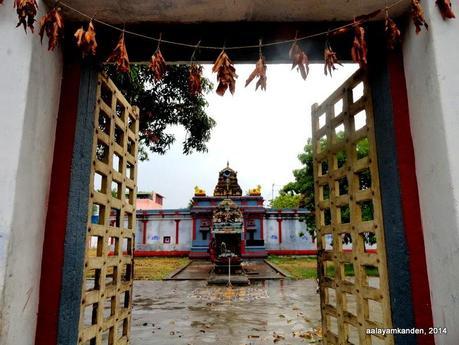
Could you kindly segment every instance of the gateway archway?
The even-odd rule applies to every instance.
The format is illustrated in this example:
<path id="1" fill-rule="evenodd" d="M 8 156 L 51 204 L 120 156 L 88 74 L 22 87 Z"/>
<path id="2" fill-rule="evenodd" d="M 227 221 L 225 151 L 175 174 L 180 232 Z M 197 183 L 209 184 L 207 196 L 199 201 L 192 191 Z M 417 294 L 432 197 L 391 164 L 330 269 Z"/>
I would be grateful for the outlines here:
<path id="1" fill-rule="evenodd" d="M 334 281 L 327 280 L 324 274 L 321 280 L 321 291 L 326 341 L 333 344 L 348 340 L 349 326 L 357 328 L 358 340 L 361 344 L 371 343 L 370 337 L 363 332 L 371 323 L 368 313 L 368 299 L 382 302 L 384 317 L 383 327 L 416 325 L 411 298 L 411 278 L 407 260 L 403 218 L 400 212 L 402 206 L 396 182 L 399 178 L 395 162 L 396 152 L 392 118 L 394 114 L 393 102 L 403 101 L 403 95 L 390 94 L 390 90 L 396 87 L 389 78 L 392 73 L 400 73 L 400 61 L 396 55 L 388 61 L 386 52 L 375 49 L 366 76 L 360 74 L 361 80 L 372 88 L 365 88 L 367 100 L 372 99 L 373 109 L 367 108 L 367 125 L 364 131 L 374 145 L 367 161 L 352 161 L 355 136 L 349 119 L 359 107 L 352 108 L 354 102 L 345 97 L 342 102 L 348 107 L 348 113 L 340 117 L 349 136 L 345 146 L 335 146 L 348 152 L 350 163 L 348 172 L 336 172 L 348 175 L 349 180 L 355 179 L 355 173 L 363 169 L 369 168 L 376 184 L 379 175 L 382 199 L 377 198 L 378 190 L 360 193 L 355 186 L 348 198 L 333 194 L 328 208 L 325 200 L 319 200 L 318 213 L 329 208 L 333 220 L 330 225 L 320 220 L 319 227 L 335 225 L 339 230 L 323 229 L 338 238 L 344 230 L 359 239 L 360 232 L 376 232 L 380 239 L 385 238 L 386 259 L 382 253 L 379 257 L 368 257 L 357 243 L 352 258 L 337 252 L 339 247 L 331 253 L 321 252 L 321 265 L 330 258 L 340 268 L 347 262 L 355 265 L 359 278 L 352 287 L 342 283 L 344 277 L 338 273 Z M 97 164 L 97 142 L 105 140 L 109 151 L 118 144 L 124 150 L 118 150 L 119 160 L 123 165 L 134 156 L 129 152 L 128 143 L 130 125 L 123 120 L 119 125 L 124 134 L 122 147 L 115 135 L 116 129 L 117 103 L 112 103 L 110 109 L 112 120 L 108 139 L 96 128 L 100 118 L 95 119 L 93 110 L 101 102 L 96 91 L 99 86 L 110 83 L 102 78 L 92 64 L 81 68 L 81 74 L 67 81 L 68 90 L 78 91 L 79 106 L 61 111 L 76 111 L 75 130 L 76 135 L 75 148 L 80 171 L 75 171 L 71 179 L 71 188 L 76 194 L 72 195 L 71 206 L 78 210 L 78 214 L 73 214 L 72 223 L 67 226 L 66 241 L 68 245 L 63 259 L 62 288 L 60 286 L 59 315 L 56 319 L 58 341 L 63 344 L 84 343 L 100 343 L 103 333 L 109 333 L 109 344 L 128 343 L 130 297 L 129 286 L 133 280 L 128 268 L 131 252 L 126 254 L 118 248 L 118 257 L 92 260 L 94 269 L 106 272 L 109 265 L 120 267 L 113 292 L 108 293 L 103 284 L 99 284 L 97 292 L 84 290 L 83 298 L 81 292 L 84 288 L 82 278 L 87 256 L 86 247 L 88 229 L 91 236 L 102 237 L 110 234 L 110 229 L 94 234 L 86 222 L 88 206 L 92 191 L 90 182 L 96 172 L 116 175 L 111 164 L 107 164 L 108 169 L 93 169 Z M 362 223 L 358 218 L 357 202 L 371 200 L 375 211 L 377 224 Z M 379 273 L 385 277 L 379 290 L 375 291 L 364 281 L 366 265 L 378 266 Z M 353 206 L 355 218 L 351 218 L 351 229 L 339 225 L 337 208 L 347 202 Z M 359 307 L 354 317 L 345 313 L 345 293 L 356 296 Z M 113 300 L 113 314 L 109 323 L 102 319 L 99 307 L 108 299 Z M 82 310 L 89 306 L 93 311 L 93 324 L 81 327 Z M 326 289 L 336 289 L 337 304 L 334 309 L 328 302 Z M 124 181 L 127 166 L 122 166 L 117 180 L 121 185 L 121 195 L 128 184 Z M 334 120 L 331 111 L 326 112 L 326 129 L 332 131 L 338 120 Z M 321 171 L 332 190 L 335 183 L 330 172 Z M 101 207 L 111 208 L 111 198 L 98 199 Z M 327 151 L 329 167 L 334 164 L 333 149 Z M 318 60 L 321 43 L 317 43 L 311 48 Z M 109 88 L 114 96 L 111 100 L 121 98 L 114 88 Z M 393 337 L 387 336 L 383 339 L 388 345 L 394 342 Z M 129 231 L 124 230 L 119 237 L 129 239 Z M 401 299 L 408 300 L 403 305 L 389 302 Z M 337 319 L 336 330 L 331 325 L 331 318 Z M 332 198 L 337 198 L 338 204 L 331 206 Z M 117 297 L 120 292 L 124 297 L 124 303 Z M 415 336 L 405 340 L 415 343 Z M 127 228 L 132 229 L 132 216 Z M 329 132 L 329 140 L 333 139 L 333 132 Z M 272 51 L 273 59 L 279 52 Z M 343 86 L 347 93 L 350 86 Z M 120 219 L 120 228 L 125 221 Z M 375 114 L 373 121 L 368 117 Z M 380 165 L 377 170 L 376 159 Z M 392 166 L 383 162 L 392 162 Z M 332 107 L 331 103 L 324 107 Z M 364 229 L 356 229 L 362 225 Z"/>

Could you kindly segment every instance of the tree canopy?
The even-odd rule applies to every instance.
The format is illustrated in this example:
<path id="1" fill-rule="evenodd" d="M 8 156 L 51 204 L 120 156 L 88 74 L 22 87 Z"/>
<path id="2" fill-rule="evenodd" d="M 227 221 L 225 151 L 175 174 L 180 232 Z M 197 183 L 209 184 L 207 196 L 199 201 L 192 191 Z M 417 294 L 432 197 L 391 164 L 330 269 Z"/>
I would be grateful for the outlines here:
<path id="1" fill-rule="evenodd" d="M 106 65 L 105 71 L 132 105 L 137 105 L 140 109 L 140 160 L 148 159 L 148 151 L 159 154 L 164 154 L 176 140 L 175 136 L 166 130 L 171 126 L 177 125 L 181 126 L 186 130 L 187 134 L 183 144 L 183 154 L 190 154 L 195 151 L 202 152 L 207 152 L 207 143 L 210 139 L 212 129 L 216 126 L 216 122 L 205 112 L 208 105 L 205 97 L 213 88 L 212 84 L 207 78 L 202 78 L 202 92 L 196 95 L 189 92 L 189 65 L 169 65 L 166 73 L 163 79 L 156 81 L 146 65 L 132 65 L 129 74 L 117 73 L 115 65 Z"/>
<path id="2" fill-rule="evenodd" d="M 308 209 L 310 212 L 305 218 L 305 222 L 309 233 L 314 239 L 316 234 L 315 211 L 313 161 L 313 151 L 311 139 L 308 139 L 303 152 L 297 156 L 303 167 L 293 171 L 294 181 L 287 184 L 282 188 L 279 194 L 271 203 L 275 208 L 292 208 L 299 207 Z M 356 152 L 358 160 L 368 155 L 369 149 L 369 145 L 368 140 L 363 140 L 356 144 Z M 361 189 L 371 188 L 371 175 L 369 171 L 364 171 L 359 174 L 359 183 Z M 361 203 L 362 221 L 373 219 L 373 204 Z M 341 207 L 341 221 L 345 223 L 350 221 L 350 211 L 349 207 Z M 345 152 L 339 152 L 335 155 L 338 167 L 343 166 L 346 162 L 347 158 Z M 340 195 L 348 194 L 348 181 L 345 179 L 339 182 Z M 370 234 L 364 237 L 367 242 L 372 244 L 376 242 L 374 235 Z M 329 198 L 330 185 L 327 187 L 327 193 L 324 189 L 324 198 Z M 350 236 L 344 236 L 343 241 L 349 244 L 352 240 Z M 330 212 L 325 214 L 325 222 L 330 221 Z M 323 140 L 320 143 L 322 148 L 326 148 L 327 142 Z M 344 133 L 338 133 L 337 140 L 343 139 Z M 322 169 L 328 170 L 328 162 L 324 162 Z"/>

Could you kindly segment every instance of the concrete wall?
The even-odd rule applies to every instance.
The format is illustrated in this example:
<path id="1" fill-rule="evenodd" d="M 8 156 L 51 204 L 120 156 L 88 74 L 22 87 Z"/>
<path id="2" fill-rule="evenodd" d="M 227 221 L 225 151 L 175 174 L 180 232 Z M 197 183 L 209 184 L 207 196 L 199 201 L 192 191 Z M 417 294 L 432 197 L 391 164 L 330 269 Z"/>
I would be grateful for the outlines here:
<path id="1" fill-rule="evenodd" d="M 191 249 L 192 235 L 192 219 L 181 219 L 179 225 L 179 244 L 176 244 L 176 223 L 174 219 L 164 219 L 160 219 L 147 222 L 147 244 L 142 244 L 143 236 L 143 221 L 137 221 L 136 250 L 169 251 L 187 251 Z M 171 240 L 170 244 L 163 243 L 163 238 L 166 236 L 170 236 Z"/>
<path id="2" fill-rule="evenodd" d="M 279 238 L 278 223 L 277 219 L 272 218 L 264 219 L 264 229 L 266 229 L 265 238 L 265 245 L 267 250 L 316 250 L 316 245 L 314 241 L 313 243 L 310 234 L 306 231 L 305 223 L 301 222 L 297 219 L 282 219 L 282 243 L 279 243 Z"/>
<path id="3" fill-rule="evenodd" d="M 416 35 L 412 23 L 405 38 L 403 49 L 410 113 L 410 118 L 416 161 L 416 166 L 429 281 L 434 321 L 434 327 L 448 327 L 448 334 L 436 336 L 436 344 L 441 345 L 446 344 L 457 345 L 459 337 L 459 248 L 459 75 L 457 64 L 459 60 L 459 43 L 457 35 L 459 31 L 459 19 L 443 21 L 434 1 L 423 2 L 430 30 Z M 455 10 L 458 16 L 458 9 L 456 5 Z"/>
<path id="4" fill-rule="evenodd" d="M 0 345 L 29 345 L 34 344 L 44 230 L 57 115 L 59 100 L 62 65 L 61 52 L 47 52 L 47 41 L 42 47 L 38 36 L 30 33 L 25 34 L 23 28 L 16 28 L 17 18 L 11 2 L 7 1 L 0 9 L 0 108 L 1 123 L 0 130 L 0 189 L 2 196 L 0 200 Z M 40 16 L 47 7 L 39 0 Z"/>

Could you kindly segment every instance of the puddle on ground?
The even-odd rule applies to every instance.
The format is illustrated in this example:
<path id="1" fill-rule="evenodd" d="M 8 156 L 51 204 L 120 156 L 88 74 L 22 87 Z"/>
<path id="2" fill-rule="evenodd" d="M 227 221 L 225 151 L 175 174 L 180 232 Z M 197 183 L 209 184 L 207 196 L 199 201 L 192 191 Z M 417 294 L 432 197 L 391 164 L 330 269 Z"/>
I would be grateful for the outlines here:
<path id="1" fill-rule="evenodd" d="M 249 286 L 237 287 L 208 286 L 202 281 L 135 281 L 132 320 L 131 345 L 194 345 L 219 343 L 225 345 L 298 344 L 318 343 L 320 338 L 320 317 L 319 296 L 316 292 L 316 285 L 314 280 L 295 281 L 291 280 L 281 281 L 259 281 Z"/>

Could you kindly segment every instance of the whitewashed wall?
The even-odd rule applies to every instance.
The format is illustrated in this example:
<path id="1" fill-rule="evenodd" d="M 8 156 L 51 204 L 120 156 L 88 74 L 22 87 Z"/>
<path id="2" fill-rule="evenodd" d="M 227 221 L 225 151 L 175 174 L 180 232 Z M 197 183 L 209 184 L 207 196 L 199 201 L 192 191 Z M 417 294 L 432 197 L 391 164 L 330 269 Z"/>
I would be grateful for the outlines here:
<path id="1" fill-rule="evenodd" d="M 305 223 L 301 222 L 296 219 L 284 219 L 282 222 L 282 243 L 279 243 L 278 222 L 276 219 L 264 219 L 264 229 L 266 230 L 265 237 L 265 245 L 267 250 L 315 250 L 316 246 L 309 234 L 306 230 Z"/>
<path id="2" fill-rule="evenodd" d="M 426 251 L 428 274 L 435 327 L 448 327 L 448 335 L 437 335 L 436 340 L 437 345 L 457 345 L 459 338 L 459 256 L 459 80 L 459 19 L 443 21 L 434 1 L 424 1 L 423 4 L 429 24 L 429 31 L 416 35 L 412 24 L 403 45 L 409 103 L 411 127 L 414 145 L 424 239 Z M 456 15 L 459 15 L 459 7 L 455 6 Z"/>
<path id="3" fill-rule="evenodd" d="M 0 133 L 0 191 L 2 195 L 0 199 L 0 345 L 34 345 L 44 231 L 55 134 L 56 121 L 59 101 L 62 65 L 62 59 L 59 51 L 51 53 L 47 51 L 47 44 L 41 46 L 38 36 L 30 33 L 25 34 L 23 28 L 16 28 L 17 16 L 10 0 L 0 7 L 0 88 L 0 116 L 1 120 Z M 46 6 L 39 0 L 40 17 Z"/>
<path id="4" fill-rule="evenodd" d="M 147 223 L 147 233 L 146 244 L 142 244 L 143 238 L 143 222 L 138 220 L 136 239 L 136 250 L 169 251 L 186 251 L 190 250 L 192 241 L 192 219 L 181 219 L 179 226 L 179 245 L 176 244 L 176 223 L 174 219 L 158 219 L 152 220 Z M 170 244 L 163 244 L 163 236 L 170 236 L 171 240 Z"/>

